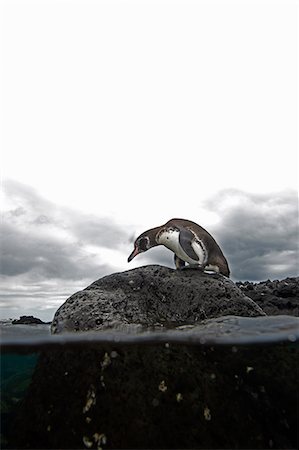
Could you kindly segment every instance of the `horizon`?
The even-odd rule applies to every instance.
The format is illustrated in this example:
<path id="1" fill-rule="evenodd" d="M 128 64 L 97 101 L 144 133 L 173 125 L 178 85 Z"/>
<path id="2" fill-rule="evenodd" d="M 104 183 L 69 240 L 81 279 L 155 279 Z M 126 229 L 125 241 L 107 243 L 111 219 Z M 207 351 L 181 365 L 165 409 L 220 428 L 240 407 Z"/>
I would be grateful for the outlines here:
<path id="1" fill-rule="evenodd" d="M 0 317 L 0 322 L 5 321 L 11 321 L 19 319 L 23 316 L 32 316 L 36 318 L 40 319 L 46 323 L 44 324 L 50 324 L 52 321 L 57 310 L 55 310 L 53 316 L 51 316 L 43 311 L 38 312 L 41 315 L 36 315 L 34 311 L 29 311 L 28 310 L 26 314 L 20 314 L 18 317 L 17 315 L 13 317 Z M 291 279 L 295 279 L 299 277 L 299 275 L 295 276 L 289 277 L 286 277 L 282 279 L 278 279 L 254 281 L 236 281 L 236 283 L 251 283 L 255 285 L 262 283 L 270 282 L 283 281 L 289 278 Z M 66 297 L 65 302 L 67 299 Z"/>
<path id="2" fill-rule="evenodd" d="M 3 88 L 1 94 L 1 116 L 3 159 L 1 182 L 4 205 L 2 209 L 2 243 L 0 316 L 33 315 L 48 317 L 73 293 L 104 275 L 153 263 L 174 267 L 172 254 L 164 248 L 153 249 L 127 264 L 134 238 L 144 231 L 167 222 L 171 217 L 180 217 L 194 221 L 209 231 L 220 246 L 228 260 L 234 281 L 260 281 L 298 275 L 298 157 L 297 153 L 298 85 L 298 18 L 296 2 L 291 0 L 249 2 L 245 0 L 237 2 L 211 0 L 141 1 L 127 0 L 81 0 L 62 2 L 4 0 L 1 5 L 2 18 L 1 75 Z"/>

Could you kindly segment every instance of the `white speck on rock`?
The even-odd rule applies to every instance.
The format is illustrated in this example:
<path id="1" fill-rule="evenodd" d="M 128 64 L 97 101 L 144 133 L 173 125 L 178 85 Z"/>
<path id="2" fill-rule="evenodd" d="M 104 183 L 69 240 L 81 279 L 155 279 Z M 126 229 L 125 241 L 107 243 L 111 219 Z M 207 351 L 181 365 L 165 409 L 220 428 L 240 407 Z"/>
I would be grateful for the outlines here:
<path id="1" fill-rule="evenodd" d="M 205 420 L 209 421 L 211 420 L 211 416 L 210 409 L 206 406 L 204 409 L 204 416 Z"/>
<path id="2" fill-rule="evenodd" d="M 91 448 L 93 445 L 93 441 L 88 438 L 87 436 L 83 436 L 82 440 L 83 440 L 84 445 L 88 448 Z"/>
<path id="3" fill-rule="evenodd" d="M 167 390 L 167 386 L 164 380 L 162 380 L 159 385 L 159 387 L 158 387 L 161 392 L 166 392 Z"/>

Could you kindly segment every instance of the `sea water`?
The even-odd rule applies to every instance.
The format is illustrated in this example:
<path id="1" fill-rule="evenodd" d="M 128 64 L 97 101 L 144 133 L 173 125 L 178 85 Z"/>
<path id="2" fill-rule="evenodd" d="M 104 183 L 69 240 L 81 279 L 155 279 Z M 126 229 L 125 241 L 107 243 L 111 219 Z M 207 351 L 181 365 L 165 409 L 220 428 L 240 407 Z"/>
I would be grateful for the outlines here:
<path id="1" fill-rule="evenodd" d="M 14 325 L 9 321 L 0 321 L 1 340 L 1 448 L 11 448 L 9 440 L 9 433 L 14 422 L 15 416 L 31 382 L 32 375 L 41 352 L 46 353 L 58 349 L 67 351 L 69 349 L 83 348 L 87 349 L 95 344 L 102 345 L 112 345 L 116 349 L 124 345 L 133 345 L 145 346 L 159 344 L 163 346 L 168 345 L 192 345 L 219 348 L 223 347 L 230 348 L 233 353 L 243 346 L 254 345 L 267 346 L 284 344 L 298 349 L 299 335 L 299 319 L 288 316 L 279 316 L 251 318 L 228 316 L 207 322 L 206 326 L 182 326 L 175 329 L 166 331 L 149 330 L 139 333 L 135 333 L 133 328 L 131 333 L 115 332 L 108 330 L 101 332 L 71 333 L 51 336 L 49 325 Z M 248 361 L 248 370 L 250 370 L 250 361 Z"/>
<path id="2" fill-rule="evenodd" d="M 22 341 L 27 339 L 39 341 L 40 337 L 50 336 L 50 325 L 43 324 L 33 325 L 13 325 L 11 320 L 0 320 L 1 352 L 0 368 L 1 396 L 0 410 L 1 418 L 1 448 L 5 448 L 8 444 L 6 434 L 10 424 L 13 422 L 14 416 L 18 406 L 24 397 L 30 383 L 38 358 L 40 352 L 35 350 L 30 351 L 30 346 L 24 351 L 24 347 Z M 18 340 L 20 348 L 20 354 L 17 350 L 14 352 L 3 352 L 2 345 L 12 340 Z"/>

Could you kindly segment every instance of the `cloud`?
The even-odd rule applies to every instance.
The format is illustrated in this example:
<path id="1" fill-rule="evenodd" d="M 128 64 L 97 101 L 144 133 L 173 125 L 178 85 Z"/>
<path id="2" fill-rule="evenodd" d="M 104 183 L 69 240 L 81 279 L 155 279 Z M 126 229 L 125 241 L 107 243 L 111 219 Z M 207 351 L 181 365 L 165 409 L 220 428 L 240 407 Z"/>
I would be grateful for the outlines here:
<path id="1" fill-rule="evenodd" d="M 1 232 L 1 241 L 2 255 L 1 274 L 11 276 L 34 272 L 37 279 L 49 278 L 72 279 L 81 279 L 87 277 L 99 267 L 94 261 L 93 255 L 88 255 L 84 248 L 75 242 L 65 242 L 62 237 L 47 236 L 32 233 L 32 229 L 23 230 L 19 230 L 15 225 L 3 224 Z"/>
<path id="2" fill-rule="evenodd" d="M 278 278 L 283 278 L 287 276 L 294 276 L 298 274 L 298 207 L 296 191 L 285 191 L 273 194 L 255 194 L 243 192 L 238 190 L 229 189 L 223 191 L 206 201 L 204 206 L 209 210 L 216 212 L 221 220 L 210 230 L 222 248 L 229 262 L 233 278 L 237 280 L 258 280 Z"/>
<path id="3" fill-rule="evenodd" d="M 94 276 L 100 272 L 114 271 L 108 261 L 101 259 L 101 249 L 106 248 L 118 251 L 129 242 L 129 233 L 121 227 L 114 223 L 113 219 L 101 218 L 60 207 L 44 199 L 35 190 L 16 182 L 10 181 L 5 183 L 5 192 L 9 199 L 9 206 L 3 214 L 1 238 L 2 255 L 1 274 L 11 276 L 32 272 L 36 275 L 37 279 L 50 278 L 71 279 L 76 280 Z M 88 246 L 92 246 L 92 252 Z"/>
<path id="4" fill-rule="evenodd" d="M 112 249 L 118 248 L 128 243 L 130 238 L 128 231 L 124 231 L 122 227 L 116 225 L 112 219 L 99 219 L 98 217 L 89 215 L 84 216 L 77 214 L 74 222 L 71 227 L 76 236 L 87 244 L 89 244 Z"/>
<path id="5" fill-rule="evenodd" d="M 1 258 L 0 263 L 1 288 L 0 297 L 1 311 L 22 311 L 26 314 L 32 307 L 34 311 L 49 308 L 49 304 L 54 302 L 57 306 L 77 289 L 82 289 L 96 279 L 119 270 L 123 270 L 126 263 L 126 254 L 130 245 L 129 240 L 133 229 L 117 225 L 112 218 L 102 218 L 58 206 L 42 197 L 38 192 L 31 188 L 15 181 L 9 180 L 4 183 L 5 205 L 0 233 Z"/>
<path id="6" fill-rule="evenodd" d="M 231 277 L 235 280 L 249 280 L 256 281 L 268 279 L 280 279 L 290 276 L 298 276 L 298 208 L 296 191 L 285 191 L 271 195 L 267 194 L 255 194 L 233 189 L 227 189 L 208 199 L 202 205 L 203 216 L 207 217 L 213 213 L 218 219 L 214 225 L 207 226 L 203 221 L 196 220 L 196 216 L 186 217 L 197 222 L 211 233 L 222 249 L 229 263 L 231 271 Z M 174 268 L 173 254 L 165 248 L 157 247 L 137 257 L 140 264 L 160 264 Z M 159 225 L 153 223 L 153 227 Z"/>
<path id="7" fill-rule="evenodd" d="M 42 318 L 51 313 L 70 295 L 76 291 L 85 287 L 93 281 L 107 274 L 147 264 L 160 264 L 174 268 L 173 253 L 163 247 L 157 247 L 135 258 L 131 264 L 127 266 L 127 258 L 133 247 L 133 241 L 143 230 L 131 225 L 118 225 L 113 218 L 93 216 L 59 206 L 45 199 L 37 192 L 28 186 L 11 180 L 4 183 L 6 201 L 1 228 L 1 251 L 0 270 L 1 282 L 0 303 L 2 312 L 15 316 L 24 313 L 33 314 L 37 310 Z M 208 226 L 194 215 L 185 218 L 194 220 L 207 229 L 216 239 L 228 260 L 233 280 L 259 280 L 280 278 L 297 275 L 298 269 L 298 215 L 297 196 L 295 192 L 289 191 L 268 195 L 259 195 L 230 189 L 222 191 L 205 201 L 199 208 L 208 214 L 202 218 L 212 215 L 218 218 L 218 222 Z M 152 227 L 160 224 L 153 222 Z"/>
<path id="8" fill-rule="evenodd" d="M 1 273 L 9 277 L 27 273 L 39 280 L 52 278 L 66 280 L 94 279 L 102 274 L 124 269 L 126 259 L 130 251 L 133 238 L 132 227 L 119 226 L 112 218 L 101 218 L 58 206 L 45 199 L 32 188 L 10 180 L 4 185 L 10 204 L 5 210 L 2 234 L 2 256 Z M 254 194 L 232 189 L 227 189 L 206 200 L 203 205 L 206 211 L 217 215 L 219 219 L 217 223 L 209 227 L 199 221 L 215 238 L 223 250 L 229 262 L 233 278 L 237 280 L 259 280 L 269 278 L 281 278 L 285 276 L 297 274 L 298 251 L 298 217 L 297 194 L 291 190 L 274 194 Z M 163 247 L 159 247 L 135 258 L 134 265 L 128 266 L 156 263 L 173 267 L 173 253 Z M 116 259 L 123 260 L 119 265 Z"/>

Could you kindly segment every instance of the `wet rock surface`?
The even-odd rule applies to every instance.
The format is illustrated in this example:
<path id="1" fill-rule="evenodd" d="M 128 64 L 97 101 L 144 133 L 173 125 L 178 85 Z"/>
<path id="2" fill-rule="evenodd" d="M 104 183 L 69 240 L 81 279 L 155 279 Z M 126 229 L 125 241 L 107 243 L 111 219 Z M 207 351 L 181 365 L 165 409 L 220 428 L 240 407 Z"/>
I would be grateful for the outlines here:
<path id="1" fill-rule="evenodd" d="M 109 328 L 125 330 L 132 329 L 132 324 L 136 324 L 137 329 L 164 327 L 169 328 L 180 325 L 197 323 L 209 318 L 219 317 L 225 315 L 232 315 L 252 317 L 264 315 L 262 309 L 248 297 L 230 280 L 221 275 L 204 273 L 195 269 L 188 269 L 179 271 L 165 267 L 155 265 L 151 265 L 107 276 L 93 283 L 85 289 L 71 296 L 56 312 L 52 325 L 52 333 L 58 333 L 68 331 L 102 330 Z"/>
<path id="2" fill-rule="evenodd" d="M 295 341 L 281 343 L 276 342 L 271 345 L 243 345 L 239 343 L 226 345 L 188 345 L 184 342 L 135 344 L 91 343 L 76 348 L 65 345 L 60 349 L 51 349 L 41 354 L 29 391 L 19 410 L 11 435 L 11 448 L 50 449 L 105 448 L 109 449 L 126 448 L 297 448 L 297 396 L 298 386 L 297 373 L 298 347 Z M 223 277 L 188 270 L 180 272 L 157 266 L 149 266 L 105 277 L 69 298 L 56 313 L 52 326 L 53 333 L 63 336 L 65 331 L 95 330 L 102 334 L 115 330 L 126 333 L 164 329 L 184 327 L 188 324 L 197 327 L 206 326 L 220 334 L 225 326 L 238 327 L 244 321 L 261 321 L 261 327 L 268 322 L 274 324 L 253 301 L 232 282 Z M 231 316 L 243 316 L 239 322 Z"/>
<path id="3" fill-rule="evenodd" d="M 299 277 L 291 277 L 284 279 L 271 281 L 269 280 L 257 283 L 247 282 L 237 282 L 236 285 L 241 289 L 244 294 L 252 299 L 269 315 L 279 315 L 284 314 L 288 315 L 299 316 Z"/>

